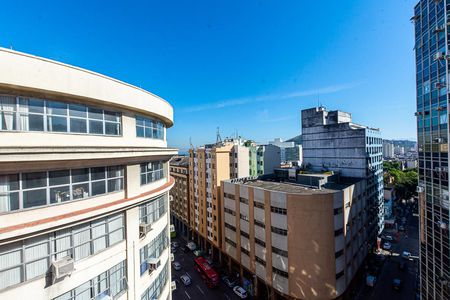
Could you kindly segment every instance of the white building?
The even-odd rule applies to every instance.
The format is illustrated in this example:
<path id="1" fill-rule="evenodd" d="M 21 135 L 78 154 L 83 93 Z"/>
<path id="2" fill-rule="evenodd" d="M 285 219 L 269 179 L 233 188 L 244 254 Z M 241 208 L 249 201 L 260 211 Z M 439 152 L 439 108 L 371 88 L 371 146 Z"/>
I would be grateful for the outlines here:
<path id="1" fill-rule="evenodd" d="M 394 145 L 392 143 L 384 142 L 383 145 L 383 156 L 386 158 L 393 158 L 394 156 Z"/>
<path id="2" fill-rule="evenodd" d="M 173 126 L 173 108 L 166 101 L 146 91 L 117 80 L 83 69 L 38 57 L 0 48 L 0 299 L 107 299 L 170 299 L 170 273 L 168 193 L 173 185 L 173 179 L 168 177 L 167 161 L 177 150 L 167 148 L 166 128 Z"/>
<path id="3" fill-rule="evenodd" d="M 295 142 L 288 142 L 284 141 L 280 138 L 275 138 L 274 141 L 270 141 L 269 143 L 270 145 L 274 145 L 280 148 L 280 158 L 281 162 L 297 162 L 299 166 L 300 165 L 302 164 L 302 146 L 300 145 L 296 145 Z"/>

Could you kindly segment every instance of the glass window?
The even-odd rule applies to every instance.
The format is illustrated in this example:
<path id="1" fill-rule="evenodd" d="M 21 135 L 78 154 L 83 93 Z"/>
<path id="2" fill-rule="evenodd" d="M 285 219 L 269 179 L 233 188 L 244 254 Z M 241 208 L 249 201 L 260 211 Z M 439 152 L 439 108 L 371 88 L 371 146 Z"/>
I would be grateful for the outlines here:
<path id="1" fill-rule="evenodd" d="M 22 187 L 25 189 L 43 187 L 47 185 L 47 173 L 45 172 L 35 172 L 33 173 L 23 173 L 22 176 Z"/>
<path id="2" fill-rule="evenodd" d="M 86 133 L 87 131 L 86 119 L 70 118 L 70 130 L 71 132 L 80 133 Z"/>
<path id="3" fill-rule="evenodd" d="M 72 170 L 72 182 L 84 182 L 89 181 L 89 168 L 85 168 L 83 169 L 76 169 Z"/>
<path id="4" fill-rule="evenodd" d="M 69 184 L 70 182 L 70 171 L 68 170 L 62 170 L 58 171 L 50 171 L 49 174 L 49 185 L 52 186 L 58 185 Z"/>
<path id="5" fill-rule="evenodd" d="M 90 133 L 99 134 L 103 134 L 103 123 L 102 121 L 90 120 L 89 121 L 89 131 Z"/>
<path id="6" fill-rule="evenodd" d="M 154 120 L 149 118 L 145 118 L 136 116 L 136 135 L 139 137 L 151 138 L 156 139 L 164 139 L 164 125 L 162 122 Z"/>
<path id="7" fill-rule="evenodd" d="M 86 112 L 86 106 L 82 105 L 74 104 L 69 104 L 69 115 L 72 117 L 81 117 L 85 118 L 87 117 Z"/>
<path id="8" fill-rule="evenodd" d="M 47 200 L 46 189 L 39 189 L 35 190 L 23 191 L 23 207 L 26 208 L 45 205 L 47 204 Z"/>

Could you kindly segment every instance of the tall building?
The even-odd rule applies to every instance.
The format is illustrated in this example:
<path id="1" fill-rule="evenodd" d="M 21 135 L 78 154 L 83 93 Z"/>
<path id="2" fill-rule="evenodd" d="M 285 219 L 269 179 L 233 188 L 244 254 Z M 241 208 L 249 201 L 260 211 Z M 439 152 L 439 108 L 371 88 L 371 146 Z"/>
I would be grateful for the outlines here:
<path id="1" fill-rule="evenodd" d="M 121 299 L 170 299 L 170 272 L 168 194 L 175 181 L 168 176 L 167 162 L 177 151 L 167 148 L 166 128 L 173 125 L 173 108 L 168 102 L 144 90 L 94 72 L 38 57 L 0 48 L 0 138 L 1 142 L 0 165 L 0 299 Z"/>
<path id="2" fill-rule="evenodd" d="M 302 127 L 303 163 L 307 168 L 318 171 L 329 171 L 338 172 L 342 177 L 361 178 L 367 179 L 367 192 L 369 196 L 370 217 L 369 240 L 374 246 L 377 235 L 381 233 L 384 227 L 384 202 L 383 191 L 382 142 L 380 130 L 352 123 L 351 114 L 340 111 L 328 111 L 321 107 L 302 110 Z"/>
<path id="3" fill-rule="evenodd" d="M 189 156 L 176 156 L 170 160 L 170 175 L 174 178 L 175 182 L 174 186 L 170 192 L 171 197 L 170 208 L 171 220 L 177 231 L 187 238 L 189 238 L 189 198 Z"/>
<path id="4" fill-rule="evenodd" d="M 366 178 L 344 178 L 330 172 L 307 173 L 303 170 L 293 169 L 276 169 L 275 174 L 257 177 L 233 179 L 222 182 L 223 201 L 222 216 L 222 251 L 227 255 L 222 258 L 227 261 L 231 272 L 239 274 L 245 288 L 258 299 L 277 299 L 276 294 L 291 299 L 334 299 L 342 295 L 360 267 L 368 252 L 367 244 L 369 237 L 365 227 L 369 226 L 367 183 Z"/>
<path id="5" fill-rule="evenodd" d="M 448 63 L 448 27 L 449 1 L 440 1 L 422 0 L 415 6 L 413 19 L 415 26 L 415 47 L 417 94 L 416 102 L 417 106 L 417 130 L 419 165 L 419 172 L 420 242 L 420 275 L 421 299 L 450 299 L 450 249 L 448 225 L 449 221 L 448 129 Z"/>
<path id="6" fill-rule="evenodd" d="M 393 158 L 394 156 L 394 145 L 391 143 L 387 142 L 383 142 L 383 157 L 386 158 Z"/>

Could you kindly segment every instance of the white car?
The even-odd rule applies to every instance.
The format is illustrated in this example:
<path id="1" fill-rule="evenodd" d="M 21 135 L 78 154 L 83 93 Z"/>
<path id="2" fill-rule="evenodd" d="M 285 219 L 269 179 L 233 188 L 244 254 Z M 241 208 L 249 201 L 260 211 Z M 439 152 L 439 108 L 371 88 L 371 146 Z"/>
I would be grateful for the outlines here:
<path id="1" fill-rule="evenodd" d="M 383 245 L 383 249 L 387 250 L 391 250 L 392 246 L 391 243 L 387 242 L 386 241 Z"/>
<path id="2" fill-rule="evenodd" d="M 182 276 L 181 274 L 180 279 L 185 286 L 187 286 L 191 284 L 191 278 L 186 274 L 183 275 Z"/>
<path id="3" fill-rule="evenodd" d="M 235 286 L 233 289 L 234 293 L 242 299 L 246 299 L 247 298 L 247 294 L 246 289 L 245 291 L 242 287 L 238 286 Z"/>
<path id="4" fill-rule="evenodd" d="M 188 242 L 186 246 L 192 251 L 194 251 L 196 248 L 196 244 L 193 242 Z"/>
<path id="5" fill-rule="evenodd" d="M 172 264 L 173 268 L 178 271 L 179 270 L 183 267 L 181 265 L 178 261 L 174 261 Z"/>
<path id="6" fill-rule="evenodd" d="M 411 256 L 411 253 L 407 251 L 403 251 L 402 256 L 404 258 L 409 260 Z"/>

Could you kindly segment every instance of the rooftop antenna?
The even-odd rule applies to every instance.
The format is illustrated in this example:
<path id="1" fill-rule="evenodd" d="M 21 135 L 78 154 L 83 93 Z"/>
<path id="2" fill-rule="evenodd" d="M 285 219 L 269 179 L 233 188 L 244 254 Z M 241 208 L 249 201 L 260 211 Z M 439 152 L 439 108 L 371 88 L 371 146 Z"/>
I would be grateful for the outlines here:
<path id="1" fill-rule="evenodd" d="M 192 143 L 192 140 L 190 136 L 189 138 L 190 148 L 193 149 L 194 147 Z"/>
<path id="2" fill-rule="evenodd" d="M 221 128 L 217 127 L 216 139 L 216 143 L 221 143 L 222 141 L 222 139 L 220 135 L 220 129 Z"/>

